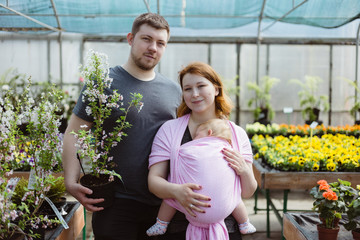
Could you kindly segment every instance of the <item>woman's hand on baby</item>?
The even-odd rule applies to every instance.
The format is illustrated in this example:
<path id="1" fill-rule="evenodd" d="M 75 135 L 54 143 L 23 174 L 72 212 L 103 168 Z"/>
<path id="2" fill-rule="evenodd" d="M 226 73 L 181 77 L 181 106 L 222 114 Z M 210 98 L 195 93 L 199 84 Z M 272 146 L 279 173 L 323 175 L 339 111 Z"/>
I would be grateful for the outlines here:
<path id="1" fill-rule="evenodd" d="M 175 193 L 176 199 L 186 210 L 191 216 L 196 217 L 195 211 L 196 212 L 205 213 L 205 210 L 202 208 L 207 208 L 212 206 L 207 202 L 211 200 L 210 197 L 194 192 L 196 190 L 200 190 L 201 186 L 197 184 L 189 183 L 185 183 L 187 184 L 180 184 L 176 192 Z"/>
<path id="2" fill-rule="evenodd" d="M 228 163 L 231 168 L 233 168 L 237 175 L 241 175 L 250 171 L 249 166 L 244 159 L 240 153 L 241 152 L 236 151 L 232 149 L 224 148 L 222 151 L 223 155 L 224 153 L 224 158 Z"/>

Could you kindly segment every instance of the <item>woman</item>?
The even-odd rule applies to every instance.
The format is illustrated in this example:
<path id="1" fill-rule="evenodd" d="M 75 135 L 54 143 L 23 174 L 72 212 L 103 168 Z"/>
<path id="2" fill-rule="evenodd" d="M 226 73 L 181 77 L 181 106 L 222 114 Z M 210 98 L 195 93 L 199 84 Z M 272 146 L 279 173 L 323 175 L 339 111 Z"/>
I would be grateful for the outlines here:
<path id="1" fill-rule="evenodd" d="M 175 158 L 176 149 L 182 144 L 192 140 L 195 135 L 195 131 L 200 124 L 215 118 L 224 119 L 228 118 L 231 111 L 232 106 L 223 89 L 223 85 L 218 75 L 209 65 L 199 62 L 191 63 L 181 71 L 179 75 L 180 83 L 183 93 L 183 99 L 178 111 L 178 119 L 171 121 L 165 123 L 160 129 L 154 140 L 152 151 L 149 161 L 149 190 L 161 199 L 176 199 L 187 212 L 190 215 L 194 217 L 198 214 L 204 213 L 206 208 L 211 206 L 211 197 L 196 192 L 201 190 L 200 184 L 194 183 L 176 184 L 167 181 L 169 172 L 169 167 L 172 161 L 167 161 Z M 241 186 L 241 195 L 244 199 L 253 195 L 257 185 L 252 170 L 252 153 L 249 140 L 244 130 L 233 123 L 231 123 L 233 134 L 234 150 L 226 147 L 223 151 L 224 159 L 228 161 L 229 165 L 240 178 Z M 230 239 L 242 239 L 237 232 L 230 234 Z M 174 239 L 174 237 L 169 237 L 169 239 Z"/>

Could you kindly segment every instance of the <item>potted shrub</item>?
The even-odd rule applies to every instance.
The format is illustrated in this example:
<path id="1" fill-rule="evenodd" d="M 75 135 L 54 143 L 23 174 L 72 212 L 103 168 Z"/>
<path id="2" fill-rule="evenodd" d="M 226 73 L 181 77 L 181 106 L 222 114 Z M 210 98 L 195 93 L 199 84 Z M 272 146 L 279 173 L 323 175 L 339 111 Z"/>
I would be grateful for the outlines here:
<path id="1" fill-rule="evenodd" d="M 60 87 L 50 83 L 51 82 L 37 82 L 31 84 L 28 89 L 29 95 L 34 99 L 33 106 L 37 106 L 41 99 L 42 94 L 51 91 L 54 87 L 59 94 L 61 94 L 61 101 L 59 101 L 50 96 L 49 101 L 52 102 L 57 101 L 58 109 L 56 112 L 60 117 L 60 122 L 59 129 L 61 133 L 64 133 L 67 123 L 69 117 L 69 109 L 73 110 L 72 109 L 73 102 L 70 97 L 67 91 L 62 90 Z M 4 97 L 4 93 L 6 94 L 9 89 L 11 89 L 11 95 L 7 97 L 11 103 L 15 105 L 17 101 L 23 97 L 23 93 L 28 86 L 28 82 L 25 74 L 18 73 L 17 69 L 9 68 L 4 74 L 0 76 L 0 85 L 3 91 L 0 94 L 1 97 Z M 26 132 L 26 122 L 19 126 L 21 130 Z"/>
<path id="2" fill-rule="evenodd" d="M 352 231 L 353 238 L 356 240 L 360 240 L 360 185 L 357 185 L 356 189 L 357 193 L 355 194 L 355 198 L 347 205 L 347 209 L 346 213 L 348 217 L 349 221 L 349 222 L 344 225 L 347 230 Z"/>
<path id="3" fill-rule="evenodd" d="M 298 85 L 302 88 L 298 93 L 300 100 L 300 107 L 302 107 L 302 115 L 305 120 L 305 123 L 309 125 L 314 121 L 318 122 L 320 125 L 323 122 L 319 120 L 320 111 L 327 112 L 329 109 L 329 105 L 328 96 L 324 95 L 317 96 L 318 85 L 323 81 L 320 77 L 314 76 L 305 76 L 305 82 L 295 79 L 290 80 L 290 82 Z"/>
<path id="4" fill-rule="evenodd" d="M 28 84 L 20 98 L 16 102 L 11 101 L 12 89 L 9 88 L 6 92 L 0 99 L 0 162 L 0 182 L 2 199 L 8 203 L 1 213 L 7 227 L 1 234 L 7 239 L 12 234 L 16 233 L 34 237 L 39 235 L 35 231 L 39 229 L 43 229 L 53 226 L 54 223 L 61 223 L 58 219 L 53 220 L 39 211 L 47 197 L 48 191 L 57 179 L 51 176 L 53 168 L 58 163 L 56 159 L 62 148 L 62 142 L 60 137 L 58 128 L 59 124 L 59 116 L 56 114 L 62 94 L 54 87 L 42 93 L 36 105 L 34 99 L 30 93 L 31 82 L 29 77 Z M 20 155 L 25 153 L 20 150 L 19 146 L 26 146 L 27 150 L 26 154 L 30 165 L 31 171 L 28 185 L 23 196 L 21 196 L 21 202 L 16 204 L 10 200 L 14 190 L 7 187 L 10 180 L 4 178 L 10 178 L 13 172 L 13 166 Z M 7 215 L 9 211 L 13 213 L 10 217 Z M 19 129 L 22 125 L 27 126 L 23 129 Z M 12 194 L 5 193 L 10 191 Z"/>
<path id="5" fill-rule="evenodd" d="M 88 102 L 87 114 L 93 117 L 93 124 L 92 128 L 87 130 L 87 125 L 77 132 L 72 132 L 77 139 L 78 157 L 81 165 L 80 159 L 87 158 L 90 164 L 90 171 L 82 176 L 80 180 L 81 184 L 93 190 L 93 193 L 88 197 L 97 198 L 105 198 L 104 202 L 97 204 L 97 206 L 107 207 L 112 204 L 112 200 L 114 196 L 113 184 L 117 178 L 121 180 L 121 176 L 114 171 L 115 164 L 112 160 L 113 158 L 110 154 L 111 148 L 117 145 L 126 135 L 124 130 L 131 127 L 130 123 L 126 121 L 127 114 L 131 108 L 135 107 L 139 112 L 144 104 L 141 101 L 143 95 L 136 93 L 132 93 L 132 98 L 127 109 L 122 107 L 123 96 L 110 88 L 112 80 L 109 76 L 109 69 L 106 55 L 90 50 L 87 56 L 85 65 L 82 69 L 82 75 L 86 89 L 83 93 L 83 101 Z M 103 127 L 103 123 L 110 115 L 113 108 L 120 109 L 124 114 L 117 120 L 112 132 L 106 132 Z M 104 190 L 101 194 L 97 192 Z M 104 194 L 109 195 L 108 199 Z"/>
<path id="6" fill-rule="evenodd" d="M 350 101 L 348 100 L 353 99 L 355 100 L 353 105 L 350 110 L 350 113 L 352 117 L 353 117 L 355 121 L 355 125 L 360 125 L 360 120 L 357 120 L 356 117 L 356 113 L 359 112 L 360 114 L 360 90 L 358 86 L 357 86 L 355 82 L 345 78 L 344 80 L 348 82 L 354 89 L 357 95 L 357 97 L 354 95 L 350 96 L 346 98 L 346 101 Z"/>
<path id="7" fill-rule="evenodd" d="M 255 108 L 253 112 L 254 114 L 255 121 L 265 125 L 269 124 L 274 117 L 275 113 L 271 105 L 271 96 L 270 91 L 273 86 L 280 82 L 280 79 L 274 78 L 267 76 L 265 76 L 261 79 L 259 84 L 252 82 L 248 82 L 247 85 L 248 89 L 255 92 L 255 96 L 249 99 L 248 106 L 251 107 L 255 102 Z"/>
<path id="8" fill-rule="evenodd" d="M 12 196 L 16 195 L 13 189 L 9 186 L 9 182 L 14 179 L 11 179 L 0 177 L 0 227 L 0 240 L 24 239 L 24 237 L 33 238 L 41 238 L 40 232 L 34 229 L 44 229 L 45 226 L 47 228 L 60 221 L 50 220 L 46 217 L 48 216 L 34 214 L 29 207 L 29 201 L 23 201 L 19 204 L 15 204 L 12 200 Z"/>

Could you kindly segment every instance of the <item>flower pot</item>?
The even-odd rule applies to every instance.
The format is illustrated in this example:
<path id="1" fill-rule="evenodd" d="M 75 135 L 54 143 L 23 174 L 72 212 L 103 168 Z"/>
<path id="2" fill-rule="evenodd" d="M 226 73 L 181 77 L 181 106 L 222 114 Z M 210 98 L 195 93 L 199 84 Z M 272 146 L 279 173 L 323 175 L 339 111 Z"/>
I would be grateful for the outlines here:
<path id="1" fill-rule="evenodd" d="M 360 240 L 360 228 L 359 228 L 352 230 L 352 235 L 354 240 Z"/>
<path id="2" fill-rule="evenodd" d="M 96 199 L 101 198 L 105 199 L 104 200 L 103 202 L 97 204 L 93 204 L 96 206 L 105 208 L 111 206 L 113 203 L 115 192 L 114 185 L 115 187 L 115 181 L 109 181 L 109 176 L 100 174 L 100 177 L 98 178 L 95 176 L 90 174 L 86 174 L 80 178 L 80 184 L 92 190 L 94 192 L 90 195 L 86 195 L 90 198 Z"/>
<path id="3" fill-rule="evenodd" d="M 338 233 L 340 229 L 339 227 L 333 228 L 332 229 L 326 228 L 321 224 L 318 224 L 317 227 L 319 240 L 337 240 Z"/>
<path id="4" fill-rule="evenodd" d="M 33 237 L 34 240 L 36 239 L 43 240 L 45 239 L 45 235 L 46 229 L 41 227 L 41 225 L 37 228 L 33 228 L 30 226 L 26 226 L 24 231 L 25 233 L 29 233 L 31 232 L 32 234 L 36 234 L 36 237 Z"/>
<path id="5" fill-rule="evenodd" d="M 261 111 L 260 112 L 257 120 L 255 120 L 255 122 L 259 122 L 260 124 L 267 125 L 271 124 L 271 123 L 268 119 L 268 114 L 269 110 L 266 108 L 261 108 Z"/>
<path id="6" fill-rule="evenodd" d="M 47 216 L 50 219 L 56 219 L 58 218 L 56 214 L 48 202 L 44 201 L 40 208 L 39 209 L 38 214 L 41 215 Z M 60 213 L 65 209 L 67 202 L 66 198 L 65 197 L 61 197 L 57 202 L 52 202 Z M 52 228 L 53 228 L 57 227 L 56 223 L 49 227 Z"/>
<path id="7" fill-rule="evenodd" d="M 311 113 L 309 113 L 309 119 L 305 121 L 305 124 L 309 125 L 314 121 L 318 123 L 320 125 L 323 123 L 320 119 L 319 121 L 320 109 L 316 108 L 312 108 L 311 111 Z"/>
<path id="8" fill-rule="evenodd" d="M 7 240 L 5 239 L 10 240 L 23 240 L 25 236 L 24 235 L 24 234 L 18 232 L 14 232 L 12 235 L 4 238 L 0 237 L 0 240 Z"/>

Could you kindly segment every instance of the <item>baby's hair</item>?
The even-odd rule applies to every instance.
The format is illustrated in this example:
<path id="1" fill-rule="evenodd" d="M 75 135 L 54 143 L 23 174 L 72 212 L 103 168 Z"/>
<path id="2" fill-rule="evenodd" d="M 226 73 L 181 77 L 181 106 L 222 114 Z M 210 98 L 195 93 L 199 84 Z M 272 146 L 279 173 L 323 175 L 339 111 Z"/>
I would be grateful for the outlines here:
<path id="1" fill-rule="evenodd" d="M 198 128 L 203 128 L 207 130 L 211 129 L 212 131 L 212 136 L 218 137 L 223 139 L 227 141 L 231 144 L 232 135 L 230 127 L 228 121 L 224 119 L 211 119 L 199 125 Z"/>

